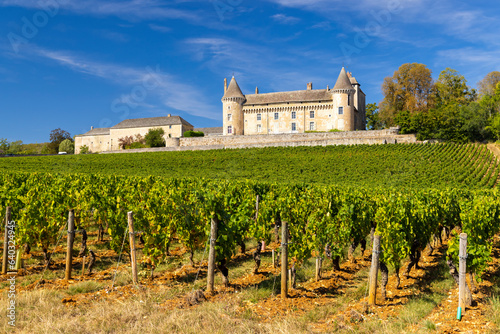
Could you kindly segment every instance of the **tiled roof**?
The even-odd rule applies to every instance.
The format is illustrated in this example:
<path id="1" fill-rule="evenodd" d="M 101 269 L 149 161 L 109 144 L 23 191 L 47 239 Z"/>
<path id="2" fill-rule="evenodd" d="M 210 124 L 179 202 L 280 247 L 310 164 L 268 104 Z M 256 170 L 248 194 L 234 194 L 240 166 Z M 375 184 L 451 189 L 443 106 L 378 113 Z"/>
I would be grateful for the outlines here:
<path id="1" fill-rule="evenodd" d="M 259 94 L 254 94 L 246 95 L 246 100 L 245 105 L 250 105 L 271 104 L 276 103 L 299 102 L 328 101 L 332 101 L 332 96 L 331 92 L 325 89 L 319 90 L 304 90 L 296 91 L 282 92 Z"/>
<path id="2" fill-rule="evenodd" d="M 223 98 L 227 98 L 236 97 L 244 98 L 244 96 L 241 91 L 241 90 L 236 81 L 234 77 L 232 77 L 228 88 L 223 97 Z"/>
<path id="3" fill-rule="evenodd" d="M 218 134 L 223 134 L 223 127 L 208 127 L 204 128 L 194 128 L 193 132 L 194 131 L 200 131 L 204 133 L 205 135 Z"/>
<path id="4" fill-rule="evenodd" d="M 179 116 L 169 116 L 165 117 L 154 117 L 150 118 L 128 119 L 123 121 L 116 125 L 111 128 L 113 129 L 134 128 L 145 127 L 151 127 L 171 125 L 177 125 L 184 124 L 182 125 L 192 126 L 191 124 Z"/>
<path id="5" fill-rule="evenodd" d="M 346 72 L 344 67 L 343 67 L 340 73 L 336 83 L 333 89 L 334 91 L 337 90 L 353 90 L 353 88 L 350 80 Z"/>
<path id="6" fill-rule="evenodd" d="M 110 128 L 95 128 L 79 136 L 87 136 L 104 135 L 109 135 L 110 133 Z"/>

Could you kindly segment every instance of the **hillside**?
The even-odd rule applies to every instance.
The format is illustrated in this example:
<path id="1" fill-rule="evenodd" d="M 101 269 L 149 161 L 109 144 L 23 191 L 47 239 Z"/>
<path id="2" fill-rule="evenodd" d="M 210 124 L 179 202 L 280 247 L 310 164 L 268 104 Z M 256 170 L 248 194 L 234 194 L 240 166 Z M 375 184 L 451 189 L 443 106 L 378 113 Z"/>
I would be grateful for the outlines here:
<path id="1" fill-rule="evenodd" d="M 111 175 L 176 177 L 240 180 L 247 179 L 283 183 L 327 184 L 413 188 L 432 187 L 490 188 L 496 185 L 499 172 L 497 160 L 485 145 L 467 144 L 415 144 L 302 147 L 252 149 L 119 154 L 113 155 L 87 155 L 36 157 L 20 157 L 0 159 L 0 172 L 20 172 L 85 173 Z"/>

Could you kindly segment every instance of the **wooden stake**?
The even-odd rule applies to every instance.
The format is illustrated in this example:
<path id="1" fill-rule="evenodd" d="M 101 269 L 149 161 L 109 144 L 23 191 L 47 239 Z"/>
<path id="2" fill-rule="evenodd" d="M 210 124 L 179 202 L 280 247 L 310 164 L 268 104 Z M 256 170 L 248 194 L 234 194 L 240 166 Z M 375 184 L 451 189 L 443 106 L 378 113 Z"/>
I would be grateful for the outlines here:
<path id="1" fill-rule="evenodd" d="M 137 263 L 136 256 L 135 241 L 135 237 L 133 221 L 133 212 L 131 211 L 129 212 L 128 213 L 128 225 L 129 231 L 130 249 L 132 272 L 133 285 L 137 285 L 138 283 Z"/>
<path id="2" fill-rule="evenodd" d="M 272 263 L 274 269 L 275 267 L 275 251 L 276 250 L 272 249 Z"/>
<path id="3" fill-rule="evenodd" d="M 462 316 L 465 312 L 466 304 L 466 262 L 467 250 L 466 252 L 467 246 L 467 233 L 460 233 L 459 257 L 459 309 L 458 313 Z"/>
<path id="4" fill-rule="evenodd" d="M 83 256 L 82 261 L 82 267 L 81 276 L 83 280 L 83 278 L 85 273 L 86 257 L 87 256 Z"/>
<path id="5" fill-rule="evenodd" d="M 376 305 L 376 298 L 377 282 L 379 266 L 380 250 L 380 235 L 376 234 L 375 233 L 373 241 L 373 247 L 371 267 L 370 271 L 369 286 L 369 305 Z"/>
<path id="6" fill-rule="evenodd" d="M 282 222 L 282 236 L 281 240 L 282 244 L 281 245 L 282 249 L 281 264 L 281 297 L 284 299 L 288 298 L 287 297 L 287 276 L 288 272 L 287 268 L 288 256 L 287 248 L 288 238 L 288 223 L 286 222 Z"/>
<path id="7" fill-rule="evenodd" d="M 217 236 L 217 218 L 211 218 L 210 245 L 208 262 L 207 285 L 207 293 L 212 293 L 214 290 L 214 283 L 215 265 L 215 261 L 216 255 L 215 248 Z"/>
<path id="8" fill-rule="evenodd" d="M 8 268 L 8 228 L 9 224 L 8 224 L 11 220 L 11 208 L 10 206 L 6 208 L 5 225 L 4 236 L 3 255 L 2 270 L 2 274 L 7 274 Z"/>
<path id="9" fill-rule="evenodd" d="M 68 226 L 67 245 L 66 268 L 65 277 L 66 281 L 71 279 L 72 264 L 73 248 L 73 244 L 75 236 L 74 214 L 74 210 L 72 208 L 69 212 L 68 219 Z"/>

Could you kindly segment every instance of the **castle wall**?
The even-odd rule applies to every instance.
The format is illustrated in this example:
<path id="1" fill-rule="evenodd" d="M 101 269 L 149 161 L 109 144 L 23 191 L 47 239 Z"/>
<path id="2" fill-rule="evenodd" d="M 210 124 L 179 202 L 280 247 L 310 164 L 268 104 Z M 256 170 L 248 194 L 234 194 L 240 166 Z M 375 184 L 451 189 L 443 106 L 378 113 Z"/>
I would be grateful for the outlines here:
<path id="1" fill-rule="evenodd" d="M 354 131 L 350 132 L 336 132 L 314 133 L 290 134 L 276 134 L 264 136 L 258 135 L 230 136 L 220 136 L 189 138 L 180 138 L 178 143 L 171 142 L 171 147 L 132 150 L 123 150 L 104 153 L 122 153 L 145 152 L 177 151 L 200 150 L 223 149 L 250 148 L 277 147 L 310 146 L 377 144 L 412 143 L 417 142 L 415 135 L 399 135 L 397 129 L 390 129 L 388 130 Z"/>

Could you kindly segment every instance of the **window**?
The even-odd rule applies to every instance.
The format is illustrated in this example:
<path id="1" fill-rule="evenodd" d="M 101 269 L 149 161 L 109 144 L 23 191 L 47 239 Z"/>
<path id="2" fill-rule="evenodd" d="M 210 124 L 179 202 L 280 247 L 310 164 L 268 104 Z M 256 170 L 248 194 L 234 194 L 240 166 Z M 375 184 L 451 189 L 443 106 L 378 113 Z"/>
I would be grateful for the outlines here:
<path id="1" fill-rule="evenodd" d="M 291 114 L 291 118 L 294 119 L 296 119 L 296 113 L 294 110 Z"/>
<path id="2" fill-rule="evenodd" d="M 228 121 L 232 121 L 232 114 L 227 114 L 227 119 Z"/>
<path id="3" fill-rule="evenodd" d="M 315 127 L 314 122 L 310 122 L 309 129 L 311 131 L 315 130 Z"/>
<path id="4" fill-rule="evenodd" d="M 292 131 L 296 131 L 296 123 L 291 123 L 291 129 Z"/>
<path id="5" fill-rule="evenodd" d="M 231 106 L 229 104 L 227 107 L 228 110 L 231 110 Z"/>
<path id="6" fill-rule="evenodd" d="M 257 132 L 260 133 L 262 132 L 262 127 L 259 123 L 257 126 Z"/>
<path id="7" fill-rule="evenodd" d="M 257 115 L 257 121 L 260 121 L 261 119 L 261 115 L 259 112 Z"/>
<path id="8" fill-rule="evenodd" d="M 310 111 L 310 118 L 314 118 L 315 116 L 315 112 L 314 111 Z"/>
<path id="9" fill-rule="evenodd" d="M 279 118 L 279 113 L 274 113 L 274 120 L 278 120 Z"/>
<path id="10" fill-rule="evenodd" d="M 172 129 L 172 125 L 169 125 L 169 129 Z"/>
<path id="11" fill-rule="evenodd" d="M 232 126 L 228 126 L 227 131 L 228 134 L 232 134 Z"/>
<path id="12" fill-rule="evenodd" d="M 350 103 L 351 97 L 349 93 L 347 97 L 347 103 L 349 107 L 350 105 Z"/>
<path id="13" fill-rule="evenodd" d="M 338 110 L 338 114 L 341 115 L 343 114 L 343 107 L 339 107 Z"/>

